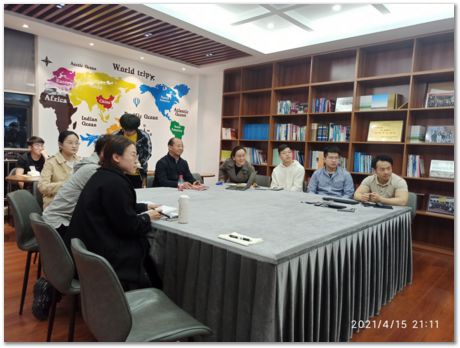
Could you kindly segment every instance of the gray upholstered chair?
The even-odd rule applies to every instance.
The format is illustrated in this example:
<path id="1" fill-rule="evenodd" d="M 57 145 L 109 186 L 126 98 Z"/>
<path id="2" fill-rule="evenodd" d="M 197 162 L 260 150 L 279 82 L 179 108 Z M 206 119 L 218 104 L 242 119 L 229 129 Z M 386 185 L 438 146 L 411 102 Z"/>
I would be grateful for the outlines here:
<path id="1" fill-rule="evenodd" d="M 12 212 L 16 234 L 16 242 L 19 249 L 27 252 L 27 256 L 24 274 L 20 305 L 19 314 L 22 315 L 25 298 L 27 290 L 30 267 L 32 253 L 38 252 L 39 250 L 38 244 L 34 235 L 30 224 L 29 215 L 32 213 L 41 213 L 42 209 L 38 205 L 37 201 L 29 191 L 25 190 L 18 190 L 7 194 L 7 199 Z M 39 260 L 38 266 L 37 279 L 40 277 L 41 269 L 41 265 Z"/>
<path id="2" fill-rule="evenodd" d="M 154 175 L 147 175 L 146 180 L 146 187 L 149 188 L 153 187 L 154 177 Z"/>
<path id="3" fill-rule="evenodd" d="M 43 220 L 42 216 L 36 213 L 30 213 L 30 219 L 31 225 L 37 240 L 39 246 L 43 271 L 47 278 L 53 289 L 52 302 L 48 319 L 48 323 L 47 342 L 51 341 L 57 301 L 57 292 L 64 295 L 69 295 L 73 296 L 71 314 L 69 323 L 68 340 L 73 342 L 75 322 L 75 317 L 80 289 L 79 281 L 75 277 L 75 266 L 72 258 L 62 238 L 56 230 Z"/>
<path id="4" fill-rule="evenodd" d="M 40 207 L 43 209 L 43 196 L 39 189 L 38 188 L 38 183 L 36 180 L 34 183 L 33 181 L 32 193 L 33 195 L 36 199 Z"/>
<path id="5" fill-rule="evenodd" d="M 258 186 L 266 187 L 270 187 L 271 179 L 271 177 L 269 176 L 261 175 L 257 174 L 256 177 L 255 181 Z"/>
<path id="6" fill-rule="evenodd" d="M 417 206 L 417 196 L 415 193 L 411 192 L 409 192 L 408 195 L 408 199 L 407 206 L 411 208 L 411 219 L 413 220 L 415 218 Z"/>
<path id="7" fill-rule="evenodd" d="M 192 173 L 192 175 L 196 181 L 200 182 L 202 185 L 204 182 L 204 181 L 202 177 L 199 173 Z"/>
<path id="8" fill-rule="evenodd" d="M 71 247 L 74 257 L 81 285 L 81 305 L 83 318 L 87 326 L 98 341 L 108 342 L 123 341 L 139 342 L 158 341 L 176 341 L 183 338 L 199 335 L 205 335 L 211 333 L 210 329 L 196 320 L 173 303 L 161 290 L 154 288 L 149 288 L 124 292 L 117 276 L 113 269 L 106 259 L 87 250 L 81 239 L 73 238 L 71 242 Z"/>

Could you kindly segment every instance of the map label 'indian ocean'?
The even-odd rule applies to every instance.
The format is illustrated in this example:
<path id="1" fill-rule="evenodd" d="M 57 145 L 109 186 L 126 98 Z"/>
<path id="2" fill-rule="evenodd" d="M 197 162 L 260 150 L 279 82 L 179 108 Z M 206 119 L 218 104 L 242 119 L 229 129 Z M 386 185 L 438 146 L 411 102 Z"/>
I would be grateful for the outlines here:
<path id="1" fill-rule="evenodd" d="M 133 75 L 135 75 L 135 71 L 134 67 L 128 67 L 130 66 L 125 67 L 117 63 L 112 63 L 115 71 L 118 71 L 126 73 Z M 154 81 L 155 79 L 155 75 L 151 74 L 144 70 L 137 70 L 137 75 L 146 78 L 147 80 Z"/>

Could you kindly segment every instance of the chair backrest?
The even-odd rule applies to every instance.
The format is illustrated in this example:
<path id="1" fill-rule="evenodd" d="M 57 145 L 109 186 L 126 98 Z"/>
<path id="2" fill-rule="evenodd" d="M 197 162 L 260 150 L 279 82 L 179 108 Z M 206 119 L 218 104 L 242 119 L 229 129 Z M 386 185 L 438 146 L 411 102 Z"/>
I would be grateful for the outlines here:
<path id="1" fill-rule="evenodd" d="M 62 238 L 54 228 L 44 221 L 41 215 L 37 213 L 30 213 L 30 222 L 39 246 L 40 256 L 43 269 L 48 281 L 61 293 L 66 294 L 70 288 L 75 275 L 75 266 L 69 251 L 66 246 Z"/>
<path id="2" fill-rule="evenodd" d="M 32 230 L 29 217 L 30 213 L 41 213 L 42 211 L 36 200 L 30 192 L 26 190 L 16 190 L 18 191 L 11 192 L 7 194 L 8 203 L 11 208 L 15 226 L 16 234 L 16 241 L 19 248 L 27 251 L 28 242 L 32 240 L 35 237 Z"/>
<path id="3" fill-rule="evenodd" d="M 13 191 L 17 189 L 18 187 L 18 185 L 9 181 L 7 184 L 7 191 L 8 193 Z M 16 174 L 16 167 L 14 168 L 12 168 L 9 173 L 8 176 L 12 176 Z"/>
<path id="4" fill-rule="evenodd" d="M 154 177 L 153 175 L 148 175 L 147 178 L 146 187 L 149 188 L 153 187 Z"/>
<path id="5" fill-rule="evenodd" d="M 196 181 L 198 181 L 203 184 L 204 182 L 203 178 L 202 177 L 199 173 L 192 173 L 192 175 Z"/>
<path id="6" fill-rule="evenodd" d="M 271 179 L 271 177 L 269 176 L 261 175 L 257 174 L 256 176 L 256 180 L 255 181 L 258 186 L 269 187 L 270 187 Z"/>
<path id="7" fill-rule="evenodd" d="M 132 319 L 130 309 L 128 304 L 122 287 L 116 274 L 111 266 L 106 259 L 89 251 L 80 239 L 75 238 L 71 240 L 71 247 L 80 281 L 81 293 L 81 302 L 83 319 L 90 330 L 97 340 L 106 342 L 125 341 L 130 332 L 132 325 Z"/>
<path id="8" fill-rule="evenodd" d="M 407 206 L 411 208 L 411 219 L 413 220 L 415 218 L 417 206 L 417 196 L 415 193 L 411 192 L 409 192 L 408 195 L 408 199 Z"/>

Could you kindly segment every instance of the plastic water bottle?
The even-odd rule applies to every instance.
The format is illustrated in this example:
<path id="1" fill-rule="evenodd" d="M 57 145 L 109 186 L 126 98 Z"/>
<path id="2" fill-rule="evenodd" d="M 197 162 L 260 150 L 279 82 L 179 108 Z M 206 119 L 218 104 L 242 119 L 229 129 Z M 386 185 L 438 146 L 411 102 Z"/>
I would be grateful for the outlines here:
<path id="1" fill-rule="evenodd" d="M 184 182 L 183 175 L 179 175 L 178 185 L 178 189 L 179 191 L 183 191 L 184 187 Z"/>

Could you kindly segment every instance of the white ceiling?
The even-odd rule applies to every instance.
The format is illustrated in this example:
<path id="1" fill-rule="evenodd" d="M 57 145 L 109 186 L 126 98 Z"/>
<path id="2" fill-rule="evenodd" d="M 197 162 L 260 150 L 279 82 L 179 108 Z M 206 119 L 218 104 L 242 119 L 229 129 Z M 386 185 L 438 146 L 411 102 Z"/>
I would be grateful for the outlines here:
<path id="1" fill-rule="evenodd" d="M 389 30 L 450 18 L 454 18 L 454 4 L 444 4 L 440 3 L 424 4 L 348 4 L 250 4 L 171 4 L 149 4 L 145 5 L 154 10 L 175 18 L 246 47 L 264 54 L 269 54 L 302 47 Z"/>

